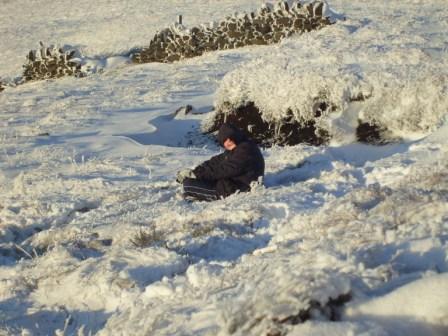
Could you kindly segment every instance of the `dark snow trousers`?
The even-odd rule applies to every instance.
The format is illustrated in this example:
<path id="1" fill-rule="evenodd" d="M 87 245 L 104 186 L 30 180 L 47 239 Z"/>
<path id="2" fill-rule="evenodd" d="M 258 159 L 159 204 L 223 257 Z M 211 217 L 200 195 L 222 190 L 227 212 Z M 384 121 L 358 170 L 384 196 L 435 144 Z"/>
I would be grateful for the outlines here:
<path id="1" fill-rule="evenodd" d="M 184 193 L 182 194 L 186 197 L 190 197 L 202 201 L 213 201 L 219 199 L 218 194 L 216 188 L 216 183 L 208 181 L 200 180 L 196 179 L 186 178 L 183 182 L 183 189 Z"/>

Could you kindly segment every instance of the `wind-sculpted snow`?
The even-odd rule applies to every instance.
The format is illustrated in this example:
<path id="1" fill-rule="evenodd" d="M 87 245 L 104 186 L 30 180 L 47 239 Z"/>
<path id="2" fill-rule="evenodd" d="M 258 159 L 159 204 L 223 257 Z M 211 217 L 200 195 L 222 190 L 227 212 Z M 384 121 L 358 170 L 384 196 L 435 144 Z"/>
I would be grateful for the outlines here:
<path id="1" fill-rule="evenodd" d="M 125 68 L 114 67 L 79 81 L 74 78 L 30 83 L 2 92 L 0 120 L 0 335 L 285 335 L 415 335 L 446 335 L 448 327 L 446 310 L 448 259 L 448 158 L 445 89 L 447 8 L 444 1 L 334 1 L 329 4 L 348 18 L 328 29 L 284 41 L 278 45 L 216 52 L 172 64 L 148 64 Z M 366 99 L 350 104 L 370 104 L 352 114 L 381 117 L 398 135 L 415 140 L 376 146 L 356 143 L 316 147 L 303 144 L 263 149 L 266 165 L 265 184 L 216 202 L 187 202 L 177 195 L 181 191 L 174 178 L 178 169 L 193 167 L 221 151 L 211 138 L 200 133 L 200 127 L 212 109 L 217 89 L 237 75 L 243 80 L 261 75 L 255 64 L 266 65 L 270 56 L 275 73 L 288 75 L 287 69 L 313 69 L 317 77 L 308 73 L 296 94 L 310 93 L 320 87 L 315 77 L 334 85 L 327 90 L 344 107 L 343 98 L 366 94 Z M 121 9 L 124 22 L 143 19 L 135 13 L 153 4 L 163 18 L 177 17 L 169 2 L 134 1 L 132 9 L 113 1 L 97 1 L 94 10 L 81 0 L 72 15 L 80 20 L 78 37 L 86 37 L 87 50 L 103 49 L 104 17 L 119 19 L 112 9 Z M 35 23 L 48 18 L 38 6 L 39 16 L 30 21 L 4 19 L 11 24 L 1 42 L 17 40 L 17 46 L 27 45 L 45 30 L 69 32 L 71 26 L 61 18 L 46 28 Z M 190 13 L 198 12 L 196 20 L 203 23 L 210 3 L 188 1 Z M 119 41 L 132 40 L 132 24 L 115 37 L 110 48 L 118 50 Z M 29 13 L 7 1 L 8 15 L 30 18 Z M 230 0 L 212 2 L 223 11 L 233 8 Z M 54 17 L 60 17 L 63 1 L 54 3 Z M 352 120 L 345 115 L 336 124 L 340 130 Z M 262 93 L 269 85 L 246 81 Z M 239 6 L 258 7 L 259 2 L 241 2 Z M 193 105 L 190 115 L 181 111 L 179 107 Z M 269 105 L 283 107 L 281 98 Z M 97 27 L 98 37 L 86 32 Z M 254 70 L 243 78 L 241 69 Z M 345 142 L 350 132 L 340 132 Z M 80 12 L 88 13 L 86 20 L 80 18 Z"/>

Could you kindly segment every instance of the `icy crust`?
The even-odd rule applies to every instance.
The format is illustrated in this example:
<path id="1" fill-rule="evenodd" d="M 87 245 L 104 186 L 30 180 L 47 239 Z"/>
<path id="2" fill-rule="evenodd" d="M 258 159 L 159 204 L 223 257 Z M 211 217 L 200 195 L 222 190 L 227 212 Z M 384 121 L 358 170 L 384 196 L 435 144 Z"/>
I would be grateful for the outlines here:
<path id="1" fill-rule="evenodd" d="M 317 127 L 328 131 L 334 143 L 346 143 L 356 140 L 356 129 L 360 122 L 368 123 L 377 126 L 385 131 L 383 135 L 388 140 L 399 138 L 414 138 L 424 136 L 442 124 L 448 109 L 448 73 L 438 60 L 430 57 L 423 49 L 428 48 L 426 40 L 418 36 L 403 34 L 390 39 L 385 38 L 378 42 L 383 31 L 375 31 L 375 27 L 352 31 L 351 22 L 341 22 L 322 31 L 291 39 L 280 46 L 277 51 L 241 66 L 224 77 L 215 96 L 216 115 L 212 115 L 204 125 L 204 129 L 209 129 L 217 115 L 230 113 L 239 107 L 252 103 L 259 109 L 263 120 L 269 123 L 281 124 L 292 118 L 302 124 L 307 121 L 314 121 Z M 413 48 L 404 48 L 400 43 L 413 45 Z M 326 109 L 318 109 L 323 101 Z"/>

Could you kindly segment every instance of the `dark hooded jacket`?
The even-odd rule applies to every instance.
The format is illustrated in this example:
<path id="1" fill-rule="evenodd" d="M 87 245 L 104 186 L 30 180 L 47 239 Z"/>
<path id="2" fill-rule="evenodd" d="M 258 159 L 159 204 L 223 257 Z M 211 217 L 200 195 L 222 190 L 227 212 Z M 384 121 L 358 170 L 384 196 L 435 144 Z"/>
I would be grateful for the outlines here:
<path id="1" fill-rule="evenodd" d="M 219 196 L 226 197 L 234 193 L 238 190 L 242 191 L 246 191 L 250 190 L 250 185 L 252 181 L 257 181 L 259 177 L 264 175 L 265 163 L 261 152 L 257 145 L 245 135 L 242 131 L 230 124 L 223 124 L 219 130 L 217 138 L 222 146 L 227 138 L 234 141 L 236 146 L 233 150 L 224 152 L 204 162 L 193 170 L 197 179 L 213 182 L 216 182 L 216 189 Z"/>

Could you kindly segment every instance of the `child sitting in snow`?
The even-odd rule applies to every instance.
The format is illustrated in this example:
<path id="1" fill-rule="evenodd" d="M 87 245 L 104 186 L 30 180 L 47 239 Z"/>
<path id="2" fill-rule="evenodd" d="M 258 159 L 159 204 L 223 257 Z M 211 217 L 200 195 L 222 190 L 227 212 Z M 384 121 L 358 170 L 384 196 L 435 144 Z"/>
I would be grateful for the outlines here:
<path id="1" fill-rule="evenodd" d="M 223 153 L 215 156 L 199 165 L 194 170 L 188 169 L 182 170 L 177 173 L 176 181 L 183 185 L 184 197 L 208 201 L 216 200 L 222 197 L 226 197 L 238 191 L 245 192 L 250 190 L 250 184 L 264 175 L 264 170 L 265 166 L 264 159 L 258 146 L 244 134 L 241 130 L 230 124 L 224 123 L 220 128 L 217 137 L 218 142 L 226 149 Z"/>

